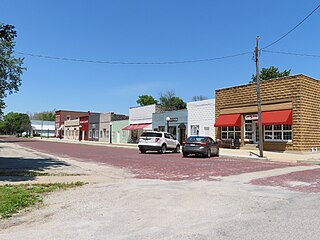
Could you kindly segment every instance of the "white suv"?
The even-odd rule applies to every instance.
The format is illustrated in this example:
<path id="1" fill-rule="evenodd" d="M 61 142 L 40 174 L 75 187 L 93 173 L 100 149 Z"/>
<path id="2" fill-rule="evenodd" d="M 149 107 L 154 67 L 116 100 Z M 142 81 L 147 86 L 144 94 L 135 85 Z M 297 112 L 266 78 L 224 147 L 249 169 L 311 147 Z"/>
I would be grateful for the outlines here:
<path id="1" fill-rule="evenodd" d="M 141 153 L 146 153 L 146 151 L 157 151 L 160 153 L 165 153 L 167 149 L 168 150 L 173 150 L 173 152 L 180 152 L 180 145 L 179 141 L 175 140 L 175 138 L 170 134 L 171 133 L 150 131 L 151 132 L 143 132 L 139 139 L 139 141 L 138 146 Z"/>

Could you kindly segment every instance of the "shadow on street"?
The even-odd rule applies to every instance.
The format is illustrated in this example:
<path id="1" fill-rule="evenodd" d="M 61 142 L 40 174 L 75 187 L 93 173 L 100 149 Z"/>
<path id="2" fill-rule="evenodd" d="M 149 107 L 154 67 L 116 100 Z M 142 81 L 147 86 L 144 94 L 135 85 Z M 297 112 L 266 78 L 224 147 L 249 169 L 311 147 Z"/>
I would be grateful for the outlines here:
<path id="1" fill-rule="evenodd" d="M 28 181 L 33 180 L 38 176 L 34 176 L 33 172 L 37 172 L 44 173 L 46 169 L 58 168 L 66 166 L 70 166 L 70 164 L 62 161 L 58 161 L 53 159 L 47 158 L 36 159 L 30 158 L 3 157 L 0 157 L 0 181 L 16 182 L 17 181 Z"/>

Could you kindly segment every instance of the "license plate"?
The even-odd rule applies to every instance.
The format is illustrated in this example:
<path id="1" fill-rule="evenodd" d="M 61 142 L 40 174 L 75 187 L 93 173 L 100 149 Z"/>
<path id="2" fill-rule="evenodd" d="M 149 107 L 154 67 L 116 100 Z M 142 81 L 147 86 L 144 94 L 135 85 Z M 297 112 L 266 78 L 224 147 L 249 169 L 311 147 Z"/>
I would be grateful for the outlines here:
<path id="1" fill-rule="evenodd" d="M 195 144 L 190 144 L 190 146 L 195 146 Z"/>

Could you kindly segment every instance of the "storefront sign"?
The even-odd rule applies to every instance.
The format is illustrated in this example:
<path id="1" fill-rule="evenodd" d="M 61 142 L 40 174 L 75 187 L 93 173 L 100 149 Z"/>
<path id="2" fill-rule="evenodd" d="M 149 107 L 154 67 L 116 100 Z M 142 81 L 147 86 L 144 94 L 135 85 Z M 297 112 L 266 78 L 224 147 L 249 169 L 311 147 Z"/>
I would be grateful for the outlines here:
<path id="1" fill-rule="evenodd" d="M 250 114 L 252 115 L 247 115 L 245 116 L 245 120 L 258 120 L 258 115 L 256 114 Z"/>
<path id="2" fill-rule="evenodd" d="M 170 118 L 169 122 L 177 122 L 178 120 L 178 118 Z"/>

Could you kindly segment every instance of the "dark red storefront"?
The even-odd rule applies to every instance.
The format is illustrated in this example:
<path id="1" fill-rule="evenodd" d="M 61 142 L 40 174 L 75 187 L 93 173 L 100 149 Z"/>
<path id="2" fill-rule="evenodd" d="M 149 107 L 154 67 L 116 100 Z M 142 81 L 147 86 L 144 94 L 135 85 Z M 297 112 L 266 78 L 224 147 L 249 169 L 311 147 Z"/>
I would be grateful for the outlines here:
<path id="1" fill-rule="evenodd" d="M 88 138 L 89 122 L 89 116 L 83 116 L 85 117 L 80 117 L 80 129 L 79 140 L 86 140 L 87 142 Z"/>

